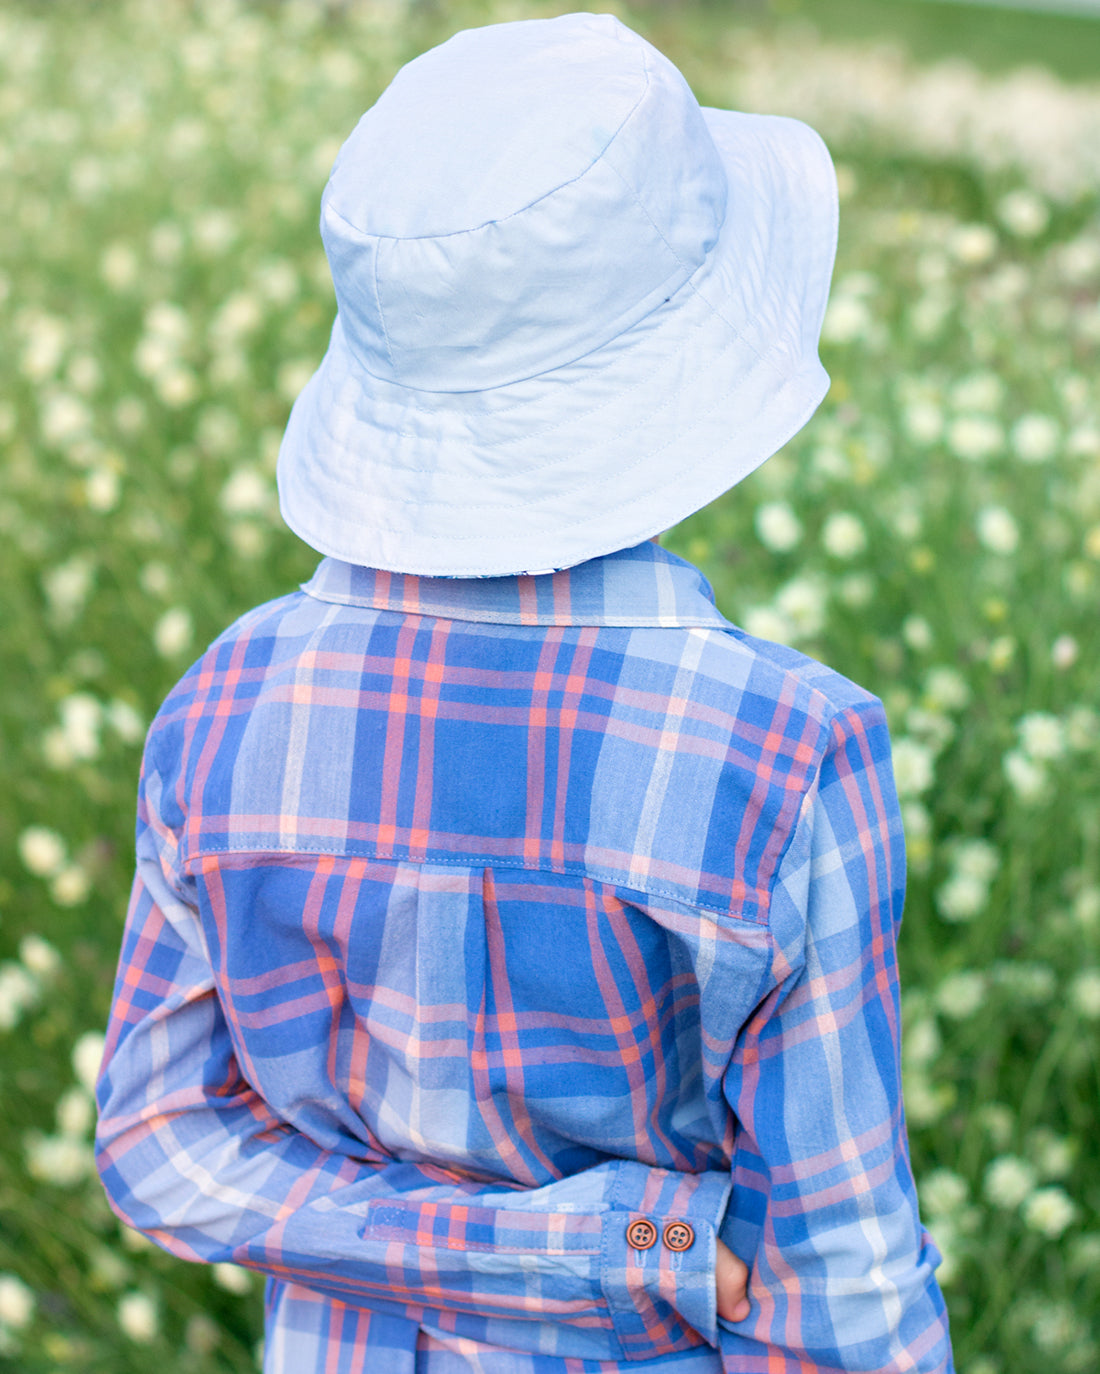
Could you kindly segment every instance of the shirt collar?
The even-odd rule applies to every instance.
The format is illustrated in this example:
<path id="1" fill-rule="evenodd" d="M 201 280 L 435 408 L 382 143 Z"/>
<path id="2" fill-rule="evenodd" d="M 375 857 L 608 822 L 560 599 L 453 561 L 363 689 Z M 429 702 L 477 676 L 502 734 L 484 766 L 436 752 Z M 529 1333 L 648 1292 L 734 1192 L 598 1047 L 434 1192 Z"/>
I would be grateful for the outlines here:
<path id="1" fill-rule="evenodd" d="M 320 601 L 452 619 L 526 625 L 583 625 L 729 628 L 729 623 L 715 607 L 711 586 L 693 565 L 650 541 L 557 572 L 486 578 L 427 577 L 376 570 L 326 557 L 302 590 Z"/>

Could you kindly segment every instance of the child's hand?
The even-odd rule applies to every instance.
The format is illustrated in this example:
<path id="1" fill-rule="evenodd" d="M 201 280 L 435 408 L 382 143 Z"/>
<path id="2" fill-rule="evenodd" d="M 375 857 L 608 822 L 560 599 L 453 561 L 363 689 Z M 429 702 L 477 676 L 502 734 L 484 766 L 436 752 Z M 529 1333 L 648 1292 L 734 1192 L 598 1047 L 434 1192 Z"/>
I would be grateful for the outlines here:
<path id="1" fill-rule="evenodd" d="M 717 1312 L 720 1317 L 735 1322 L 745 1320 L 750 1310 L 750 1306 L 746 1293 L 748 1270 L 745 1264 L 719 1239 L 717 1243 L 716 1268 Z"/>

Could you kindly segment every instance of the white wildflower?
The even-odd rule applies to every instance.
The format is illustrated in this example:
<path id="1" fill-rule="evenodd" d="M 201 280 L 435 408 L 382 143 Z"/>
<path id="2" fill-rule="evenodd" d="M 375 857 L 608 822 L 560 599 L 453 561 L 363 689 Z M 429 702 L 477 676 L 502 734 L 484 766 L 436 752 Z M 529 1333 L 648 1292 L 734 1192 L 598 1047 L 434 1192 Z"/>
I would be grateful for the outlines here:
<path id="1" fill-rule="evenodd" d="M 1089 236 L 1083 236 L 1060 245 L 1056 251 L 1055 258 L 1058 271 L 1064 281 L 1071 285 L 1082 285 L 1100 275 L 1100 240 Z"/>
<path id="2" fill-rule="evenodd" d="M 755 510 L 754 523 L 757 535 L 766 548 L 775 553 L 788 552 L 796 546 L 802 537 L 803 528 L 790 504 L 784 501 L 775 501 L 762 504 Z"/>
<path id="3" fill-rule="evenodd" d="M 137 278 L 139 270 L 139 262 L 136 254 L 128 244 L 116 241 L 108 246 L 100 260 L 100 274 L 105 283 L 114 290 L 123 291 L 133 285 Z"/>
<path id="4" fill-rule="evenodd" d="M 986 992 L 986 978 L 981 972 L 965 970 L 949 975 L 941 982 L 936 994 L 936 1002 L 939 1009 L 945 1016 L 955 1020 L 963 1020 L 974 1014 L 984 1003 Z"/>
<path id="5" fill-rule="evenodd" d="M 267 510 L 271 503 L 271 491 L 268 482 L 260 472 L 251 467 L 240 467 L 233 472 L 222 489 L 219 500 L 222 510 L 229 516 L 261 513 Z"/>
<path id="6" fill-rule="evenodd" d="M 48 980 L 57 974 L 62 964 L 61 956 L 55 947 L 48 941 L 36 933 L 29 933 L 21 939 L 19 947 L 19 957 L 24 966 L 33 977 Z"/>
<path id="7" fill-rule="evenodd" d="M 54 446 L 63 446 L 87 435 L 92 429 L 92 412 L 83 400 L 69 392 L 55 391 L 47 394 L 43 401 L 40 416 L 40 429 L 45 443 Z"/>
<path id="8" fill-rule="evenodd" d="M 874 597 L 875 586 L 874 579 L 866 572 L 853 572 L 842 577 L 837 584 L 837 593 L 840 599 L 846 606 L 856 609 L 869 605 Z"/>
<path id="9" fill-rule="evenodd" d="M 829 304 L 822 329 L 822 339 L 827 342 L 841 344 L 853 342 L 867 337 L 873 326 L 871 313 L 865 301 L 856 296 L 843 292 L 834 295 Z"/>
<path id="10" fill-rule="evenodd" d="M 948 1217 L 955 1213 L 967 1203 L 969 1192 L 967 1181 L 961 1176 L 948 1168 L 939 1168 L 927 1175 L 919 1184 L 919 1194 L 922 1205 L 929 1215 L 935 1217 Z"/>
<path id="11" fill-rule="evenodd" d="M 161 561 L 152 561 L 143 566 L 138 575 L 139 582 L 143 590 L 151 596 L 163 596 L 170 588 L 172 584 L 171 574 L 167 566 Z"/>
<path id="12" fill-rule="evenodd" d="M 934 1084 L 922 1071 L 909 1071 L 904 1075 L 903 1087 L 906 1115 L 910 1124 L 917 1127 L 931 1125 L 942 1117 L 954 1104 L 955 1092 L 949 1083 Z"/>
<path id="13" fill-rule="evenodd" d="M 35 875 L 41 877 L 52 877 L 62 870 L 67 860 L 67 851 L 63 838 L 55 831 L 43 826 L 30 826 L 19 835 L 18 844 L 20 856 L 26 868 Z"/>
<path id="14" fill-rule="evenodd" d="M 994 1148 L 1001 1150 L 1016 1138 L 1017 1130 L 1015 1118 L 1012 1111 L 1002 1103 L 990 1102 L 980 1106 L 978 1116 L 983 1126 L 988 1133 Z"/>
<path id="15" fill-rule="evenodd" d="M 216 1349 L 221 1337 L 221 1327 L 204 1313 L 194 1313 L 187 1321 L 184 1333 L 184 1343 L 189 1351 L 201 1357 L 208 1356 Z"/>
<path id="16" fill-rule="evenodd" d="M 156 623 L 153 633 L 153 641 L 158 653 L 165 658 L 177 657 L 188 649 L 193 640 L 193 625 L 190 613 L 184 607 L 173 607 L 164 613 Z"/>
<path id="17" fill-rule="evenodd" d="M 1076 1142 L 1045 1127 L 1040 1127 L 1030 1133 L 1028 1140 L 1028 1153 L 1035 1163 L 1041 1177 L 1045 1179 L 1065 1178 L 1072 1170 L 1077 1151 Z"/>
<path id="18" fill-rule="evenodd" d="M 31 1131 L 25 1141 L 27 1172 L 35 1179 L 58 1187 L 72 1187 L 88 1178 L 94 1170 L 94 1157 L 90 1144 L 69 1136 L 45 1135 Z"/>
<path id="19" fill-rule="evenodd" d="M 826 593 L 823 584 L 815 578 L 801 577 L 791 580 L 782 587 L 775 599 L 776 610 L 790 622 L 799 639 L 811 638 L 820 632 L 825 623 Z"/>
<path id="20" fill-rule="evenodd" d="M 1086 706 L 1074 706 L 1067 714 L 1065 720 L 1066 739 L 1070 748 L 1077 752 L 1084 752 L 1093 748 L 1100 740 L 1100 713 Z"/>
<path id="21" fill-rule="evenodd" d="M 58 770 L 65 770 L 72 767 L 76 761 L 63 730 L 59 727 L 53 727 L 44 732 L 42 739 L 42 747 L 45 760 L 50 768 Z"/>
<path id="22" fill-rule="evenodd" d="M 957 923 L 973 920 L 985 907 L 989 894 L 987 884 L 965 874 L 954 874 L 936 892 L 936 907 L 943 919 Z"/>
<path id="23" fill-rule="evenodd" d="M 78 905 L 86 899 L 90 891 L 90 878 L 84 867 L 74 863 L 66 866 L 54 877 L 50 885 L 51 896 L 58 905 L 68 907 Z"/>
<path id="24" fill-rule="evenodd" d="M 141 400 L 133 396 L 123 396 L 114 406 L 112 414 L 113 422 L 121 433 L 130 436 L 137 434 L 145 424 L 146 418 L 146 408 Z"/>
<path id="25" fill-rule="evenodd" d="M 199 445 L 207 452 L 215 454 L 229 454 L 240 444 L 240 421 L 235 413 L 223 406 L 211 405 L 204 408 L 198 419 L 195 432 Z"/>
<path id="26" fill-rule="evenodd" d="M 1057 669 L 1065 671 L 1075 664 L 1079 656 L 1079 645 L 1073 635 L 1063 634 L 1056 638 L 1051 647 L 1051 662 Z"/>
<path id="27" fill-rule="evenodd" d="M 145 731 L 145 723 L 142 717 L 131 704 L 122 699 L 116 698 L 109 703 L 104 712 L 105 719 L 114 731 L 123 742 L 131 744 L 139 742 L 143 738 Z"/>
<path id="28" fill-rule="evenodd" d="M 994 982 L 1008 993 L 1012 1000 L 1023 1006 L 1044 1006 L 1052 1000 L 1056 990 L 1056 977 L 1050 966 L 1042 962 L 1017 959 L 995 961 L 990 972 Z"/>
<path id="29" fill-rule="evenodd" d="M 903 415 L 903 424 L 907 434 L 916 444 L 927 445 L 936 442 L 943 434 L 943 414 L 939 406 L 928 400 L 917 400 L 906 406 Z"/>
<path id="30" fill-rule="evenodd" d="M 1008 193 L 999 202 L 996 208 L 997 217 L 1009 232 L 1018 237 L 1031 238 L 1040 235 L 1048 227 L 1050 216 L 1049 209 L 1041 197 L 1031 190 L 1022 188 Z"/>
<path id="31" fill-rule="evenodd" d="M 1095 457 L 1100 455 L 1100 428 L 1091 423 L 1084 423 L 1073 428 L 1067 437 L 1066 444 L 1066 451 L 1069 455 L 1077 457 Z"/>
<path id="32" fill-rule="evenodd" d="M 195 375 L 190 369 L 176 365 L 167 368 L 158 373 L 154 380 L 154 385 L 158 396 L 165 405 L 174 409 L 180 408 L 192 402 L 199 395 L 199 384 Z"/>
<path id="33" fill-rule="evenodd" d="M 967 375 L 954 385 L 951 391 L 951 402 L 957 412 L 976 412 L 988 415 L 995 413 L 1003 403 L 1006 389 L 1003 381 L 994 371 L 978 371 Z"/>
<path id="34" fill-rule="evenodd" d="M 986 657 L 988 663 L 992 670 L 997 673 L 1004 672 L 1010 665 L 1014 658 L 1017 646 L 1017 642 L 1014 636 L 1005 634 L 997 637 L 988 645 Z"/>
<path id="35" fill-rule="evenodd" d="M 142 1253 L 156 1249 L 153 1242 L 143 1233 L 124 1224 L 119 1227 L 121 1243 L 126 1250 L 132 1253 Z"/>
<path id="36" fill-rule="evenodd" d="M 159 301 L 150 306 L 144 317 L 144 326 L 148 335 L 165 340 L 177 346 L 182 346 L 191 336 L 191 322 L 185 310 L 175 302 Z"/>
<path id="37" fill-rule="evenodd" d="M 918 339 L 931 340 L 941 333 L 951 312 L 952 304 L 952 296 L 940 289 L 932 289 L 922 294 L 910 309 L 908 318 L 911 329 Z"/>
<path id="38" fill-rule="evenodd" d="M 985 1196 L 993 1205 L 1006 1210 L 1012 1210 L 1019 1206 L 1032 1191 L 1036 1181 L 1036 1173 L 1032 1165 L 1020 1157 L 1006 1154 L 998 1157 L 991 1162 L 985 1171 L 983 1189 Z"/>
<path id="39" fill-rule="evenodd" d="M 993 844 L 988 841 L 979 839 L 961 841 L 956 845 L 953 855 L 953 865 L 956 872 L 982 883 L 989 883 L 997 873 L 1001 862 L 999 852 Z"/>
<path id="40" fill-rule="evenodd" d="M 40 985 L 24 966 L 11 960 L 0 964 L 0 1031 L 10 1031 L 18 1024 L 24 1013 L 34 1006 L 40 995 Z"/>
<path id="41" fill-rule="evenodd" d="M 1022 802 L 1029 803 L 1038 802 L 1046 796 L 1048 789 L 1048 777 L 1045 767 L 1020 751 L 1012 750 L 1005 754 L 1002 761 L 1004 772 L 1013 791 Z"/>
<path id="42" fill-rule="evenodd" d="M 122 1296 L 118 1303 L 117 1316 L 119 1327 L 130 1340 L 140 1344 L 148 1344 L 155 1339 L 159 1331 L 159 1321 L 156 1307 L 153 1302 L 146 1294 L 139 1292 L 131 1292 Z"/>
<path id="43" fill-rule="evenodd" d="M 987 505 L 979 510 L 976 523 L 977 534 L 982 544 L 992 552 L 1001 555 L 1010 555 L 1016 551 L 1019 541 L 1019 531 L 1015 519 L 1005 507 L 994 505 Z"/>
<path id="44" fill-rule="evenodd" d="M 931 1017 L 922 1017 L 905 1028 L 902 1038 L 903 1059 L 908 1066 L 920 1068 L 926 1066 L 935 1060 L 940 1051 L 941 1045 L 940 1035 L 935 1022 Z"/>
<path id="45" fill-rule="evenodd" d="M 919 796 L 931 787 L 934 777 L 934 756 L 932 750 L 922 743 L 903 736 L 894 742 L 892 751 L 895 782 L 899 797 L 904 798 Z"/>
<path id="46" fill-rule="evenodd" d="M 838 559 L 849 559 L 858 555 L 865 550 L 867 543 L 866 531 L 858 517 L 849 512 L 837 512 L 830 515 L 824 525 L 822 532 L 822 543 L 827 553 Z"/>
<path id="47" fill-rule="evenodd" d="M 953 721 L 947 716 L 939 712 L 921 707 L 912 707 L 906 712 L 905 725 L 908 734 L 929 746 L 937 756 L 954 737 L 956 728 Z"/>
<path id="48" fill-rule="evenodd" d="M 1043 1351 L 1070 1354 L 1067 1348 L 1083 1336 L 1087 1337 L 1088 1329 L 1065 1301 L 1048 1301 L 1043 1304 L 1030 1326 L 1031 1337 L 1037 1347 Z M 1061 1367 L 1067 1371 L 1082 1371 L 1095 1366 L 1094 1358 L 1090 1358 L 1087 1363 L 1067 1362 Z"/>
<path id="49" fill-rule="evenodd" d="M 744 629 L 750 636 L 775 643 L 786 644 L 792 643 L 796 637 L 796 633 L 789 619 L 770 605 L 748 608 L 743 618 Z"/>
<path id="50" fill-rule="evenodd" d="M 94 1105 L 88 1093 L 81 1087 L 73 1087 L 66 1090 L 58 1100 L 55 1111 L 58 1128 L 61 1135 L 82 1140 L 87 1134 L 95 1119 Z"/>
<path id="51" fill-rule="evenodd" d="M 193 236 L 196 244 L 202 252 L 209 256 L 218 256 L 226 252 L 238 236 L 238 230 L 232 216 L 226 211 L 214 209 L 204 212 L 197 217 L 193 225 Z"/>
<path id="52" fill-rule="evenodd" d="M 95 758 L 100 751 L 99 732 L 102 714 L 99 702 L 90 693 L 78 692 L 68 696 L 59 703 L 60 728 L 70 756 L 78 760 L 90 760 Z"/>
<path id="53" fill-rule="evenodd" d="M 1021 461 L 1032 464 L 1048 462 L 1056 454 L 1061 438 L 1060 426 L 1052 417 L 1038 413 L 1029 413 L 1016 422 L 1012 429 L 1010 437 L 1012 448 Z"/>
<path id="54" fill-rule="evenodd" d="M 229 1263 L 219 1263 L 212 1266 L 214 1282 L 226 1291 L 238 1295 L 244 1295 L 251 1291 L 252 1285 L 252 1277 L 250 1271 L 243 1267 Z"/>
<path id="55" fill-rule="evenodd" d="M 924 839 L 930 835 L 932 826 L 931 813 L 920 801 L 909 800 L 900 805 L 904 828 L 907 839 Z"/>
<path id="56" fill-rule="evenodd" d="M 1068 1248 L 1067 1262 L 1069 1270 L 1073 1275 L 1094 1274 L 1100 1271 L 1100 1232 L 1093 1232 L 1076 1237 Z"/>
<path id="57" fill-rule="evenodd" d="M 915 615 L 909 615 L 902 623 L 902 638 L 909 647 L 918 652 L 924 652 L 930 649 L 934 643 L 934 634 L 931 627 L 925 618 Z"/>
<path id="58" fill-rule="evenodd" d="M 249 292 L 239 291 L 230 295 L 213 317 L 209 329 L 210 337 L 217 347 L 230 345 L 238 339 L 254 331 L 263 320 L 263 308 L 258 298 Z"/>
<path id="59" fill-rule="evenodd" d="M 1087 969 L 1076 976 L 1071 986 L 1071 998 L 1079 1013 L 1090 1020 L 1100 1020 L 1100 969 Z"/>
<path id="60" fill-rule="evenodd" d="M 978 414 L 963 414 L 952 420 L 947 430 L 947 444 L 957 457 L 971 461 L 980 461 L 993 455 L 1002 448 L 1004 440 L 1003 431 L 999 423 L 987 416 Z"/>
<path id="61" fill-rule="evenodd" d="M 1037 1189 L 1028 1197 L 1023 1209 L 1025 1224 L 1050 1239 L 1057 1239 L 1076 1218 L 1077 1208 L 1064 1189 L 1055 1184 Z"/>
<path id="62" fill-rule="evenodd" d="M 243 559 L 254 559 L 262 556 L 267 544 L 267 535 L 261 526 L 250 520 L 238 519 L 228 529 L 228 539 L 235 552 Z"/>
<path id="63" fill-rule="evenodd" d="M 1072 910 L 1075 921 L 1085 929 L 1091 929 L 1100 923 L 1100 887 L 1089 885 L 1082 888 L 1074 898 Z"/>
<path id="64" fill-rule="evenodd" d="M 66 378 L 77 391 L 83 394 L 89 394 L 97 389 L 102 379 L 102 370 L 95 358 L 87 354 L 79 354 L 71 360 L 66 370 Z"/>
<path id="65" fill-rule="evenodd" d="M 35 1306 L 35 1298 L 31 1289 L 13 1273 L 0 1274 L 0 1324 L 12 1330 L 20 1330 L 27 1326 L 33 1318 Z"/>
<path id="66" fill-rule="evenodd" d="M 277 258 L 267 260 L 259 265 L 254 275 L 256 287 L 265 298 L 277 305 L 287 305 L 299 291 L 298 273 L 287 259 Z"/>
<path id="67" fill-rule="evenodd" d="M 149 251 L 154 261 L 163 266 L 171 266 L 179 260 L 183 252 L 185 240 L 181 228 L 173 222 L 163 221 L 153 227 L 149 237 Z"/>
<path id="68" fill-rule="evenodd" d="M 141 338 L 135 348 L 133 355 L 134 368 L 140 375 L 149 379 L 153 379 L 163 374 L 176 363 L 177 355 L 177 344 L 171 339 L 154 335 L 146 335 Z"/>
<path id="69" fill-rule="evenodd" d="M 92 588 L 94 568 L 89 558 L 77 554 L 66 562 L 42 574 L 42 586 L 54 618 L 60 625 L 71 621 L 81 610 Z"/>
<path id="70" fill-rule="evenodd" d="M 981 224 L 967 224 L 959 227 L 950 237 L 948 247 L 957 260 L 967 265 L 981 265 L 993 257 L 997 247 L 997 239 L 993 230 L 988 226 Z"/>
<path id="71" fill-rule="evenodd" d="M 102 1062 L 106 1042 L 103 1034 L 98 1031 L 88 1031 L 81 1035 L 74 1045 L 71 1060 L 77 1079 L 89 1093 L 94 1093 L 96 1083 Z"/>
<path id="72" fill-rule="evenodd" d="M 92 470 L 85 480 L 85 500 L 89 508 L 98 513 L 106 513 L 114 509 L 118 504 L 120 492 L 120 481 L 118 472 L 111 466 L 101 466 Z"/>
<path id="73" fill-rule="evenodd" d="M 925 677 L 924 700 L 929 707 L 945 710 L 960 710 L 969 703 L 971 692 L 964 676 L 955 668 L 948 666 L 937 666 L 930 669 Z"/>
<path id="74" fill-rule="evenodd" d="M 62 319 L 42 313 L 33 313 L 23 318 L 25 341 L 20 360 L 20 372 L 31 382 L 40 383 L 55 374 L 69 342 L 69 330 Z"/>
<path id="75" fill-rule="evenodd" d="M 1064 756 L 1067 748 L 1064 726 L 1058 717 L 1048 712 L 1032 712 L 1021 718 L 1016 725 L 1022 750 L 1031 759 L 1043 761 L 1055 760 Z"/>
<path id="76" fill-rule="evenodd" d="M 88 1250 L 89 1268 L 90 1273 L 98 1288 L 120 1288 L 130 1281 L 131 1273 L 130 1266 L 115 1250 L 104 1244 L 94 1244 Z"/>
<path id="77" fill-rule="evenodd" d="M 281 398 L 289 404 L 293 403 L 315 373 L 317 366 L 316 360 L 303 358 L 290 360 L 279 367 L 276 376 L 276 387 Z"/>

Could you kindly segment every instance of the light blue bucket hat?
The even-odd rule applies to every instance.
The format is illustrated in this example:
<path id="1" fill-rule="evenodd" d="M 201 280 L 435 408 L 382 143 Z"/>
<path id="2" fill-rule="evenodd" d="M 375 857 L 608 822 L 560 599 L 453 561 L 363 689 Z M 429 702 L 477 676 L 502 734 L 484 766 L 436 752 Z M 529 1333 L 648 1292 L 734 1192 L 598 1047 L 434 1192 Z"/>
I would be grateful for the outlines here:
<path id="1" fill-rule="evenodd" d="M 406 65 L 342 146 L 322 198 L 321 228 L 339 307 L 326 356 L 293 407 L 277 464 L 281 508 L 288 525 L 315 550 L 348 562 L 424 576 L 492 576 L 560 569 L 644 541 L 706 504 L 754 470 L 807 422 L 829 386 L 816 352 L 837 240 L 837 185 L 828 153 L 818 134 L 794 119 L 701 108 L 675 65 L 611 15 L 577 14 L 466 30 Z"/>

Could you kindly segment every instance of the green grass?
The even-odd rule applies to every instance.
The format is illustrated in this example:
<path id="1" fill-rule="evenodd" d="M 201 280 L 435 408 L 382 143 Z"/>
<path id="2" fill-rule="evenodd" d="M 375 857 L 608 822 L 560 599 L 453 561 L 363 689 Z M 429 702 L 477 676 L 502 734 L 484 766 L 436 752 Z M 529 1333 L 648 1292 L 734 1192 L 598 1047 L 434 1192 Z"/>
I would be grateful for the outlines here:
<path id="1" fill-rule="evenodd" d="M 105 1024 L 127 890 L 140 727 L 196 651 L 245 608 L 296 585 L 315 563 L 274 512 L 272 461 L 291 398 L 324 350 L 333 308 L 316 230 L 317 200 L 336 146 L 401 61 L 451 30 L 495 13 L 476 3 L 321 17 L 311 6 L 9 4 L 0 11 L 0 275 L 0 571 L 6 602 L 0 653 L 0 727 L 7 784 L 0 802 L 0 1084 L 8 1114 L 0 1140 L 0 1370 L 16 1374 L 252 1371 L 261 1327 L 258 1287 L 237 1295 L 209 1271 L 129 1246 L 89 1173 L 88 1103 L 72 1054 Z M 960 155 L 947 162 L 855 136 L 834 147 L 845 190 L 840 258 L 824 354 L 834 388 L 812 424 L 754 476 L 667 536 L 667 544 L 704 566 L 729 616 L 797 644 L 883 695 L 895 738 L 912 862 L 903 943 L 907 1090 L 913 1158 L 931 1228 L 949 1256 L 943 1275 L 964 1374 L 1071 1374 L 1096 1368 L 1100 1277 L 1100 1053 L 1100 630 L 1100 199 L 1045 200 L 1017 171 Z M 829 41 L 900 34 L 923 60 L 980 41 L 1004 65 L 1040 56 L 1076 78 L 1098 26 L 960 6 L 802 1 Z M 732 88 L 725 46 L 748 7 L 650 7 L 634 17 L 714 100 Z M 753 17 L 762 43 L 784 42 L 782 25 L 761 8 Z M 13 1284 L 14 1275 L 35 1298 L 26 1323 Z M 776 111 L 799 96 L 777 88 Z M 519 4 L 509 14 L 561 11 Z"/>

